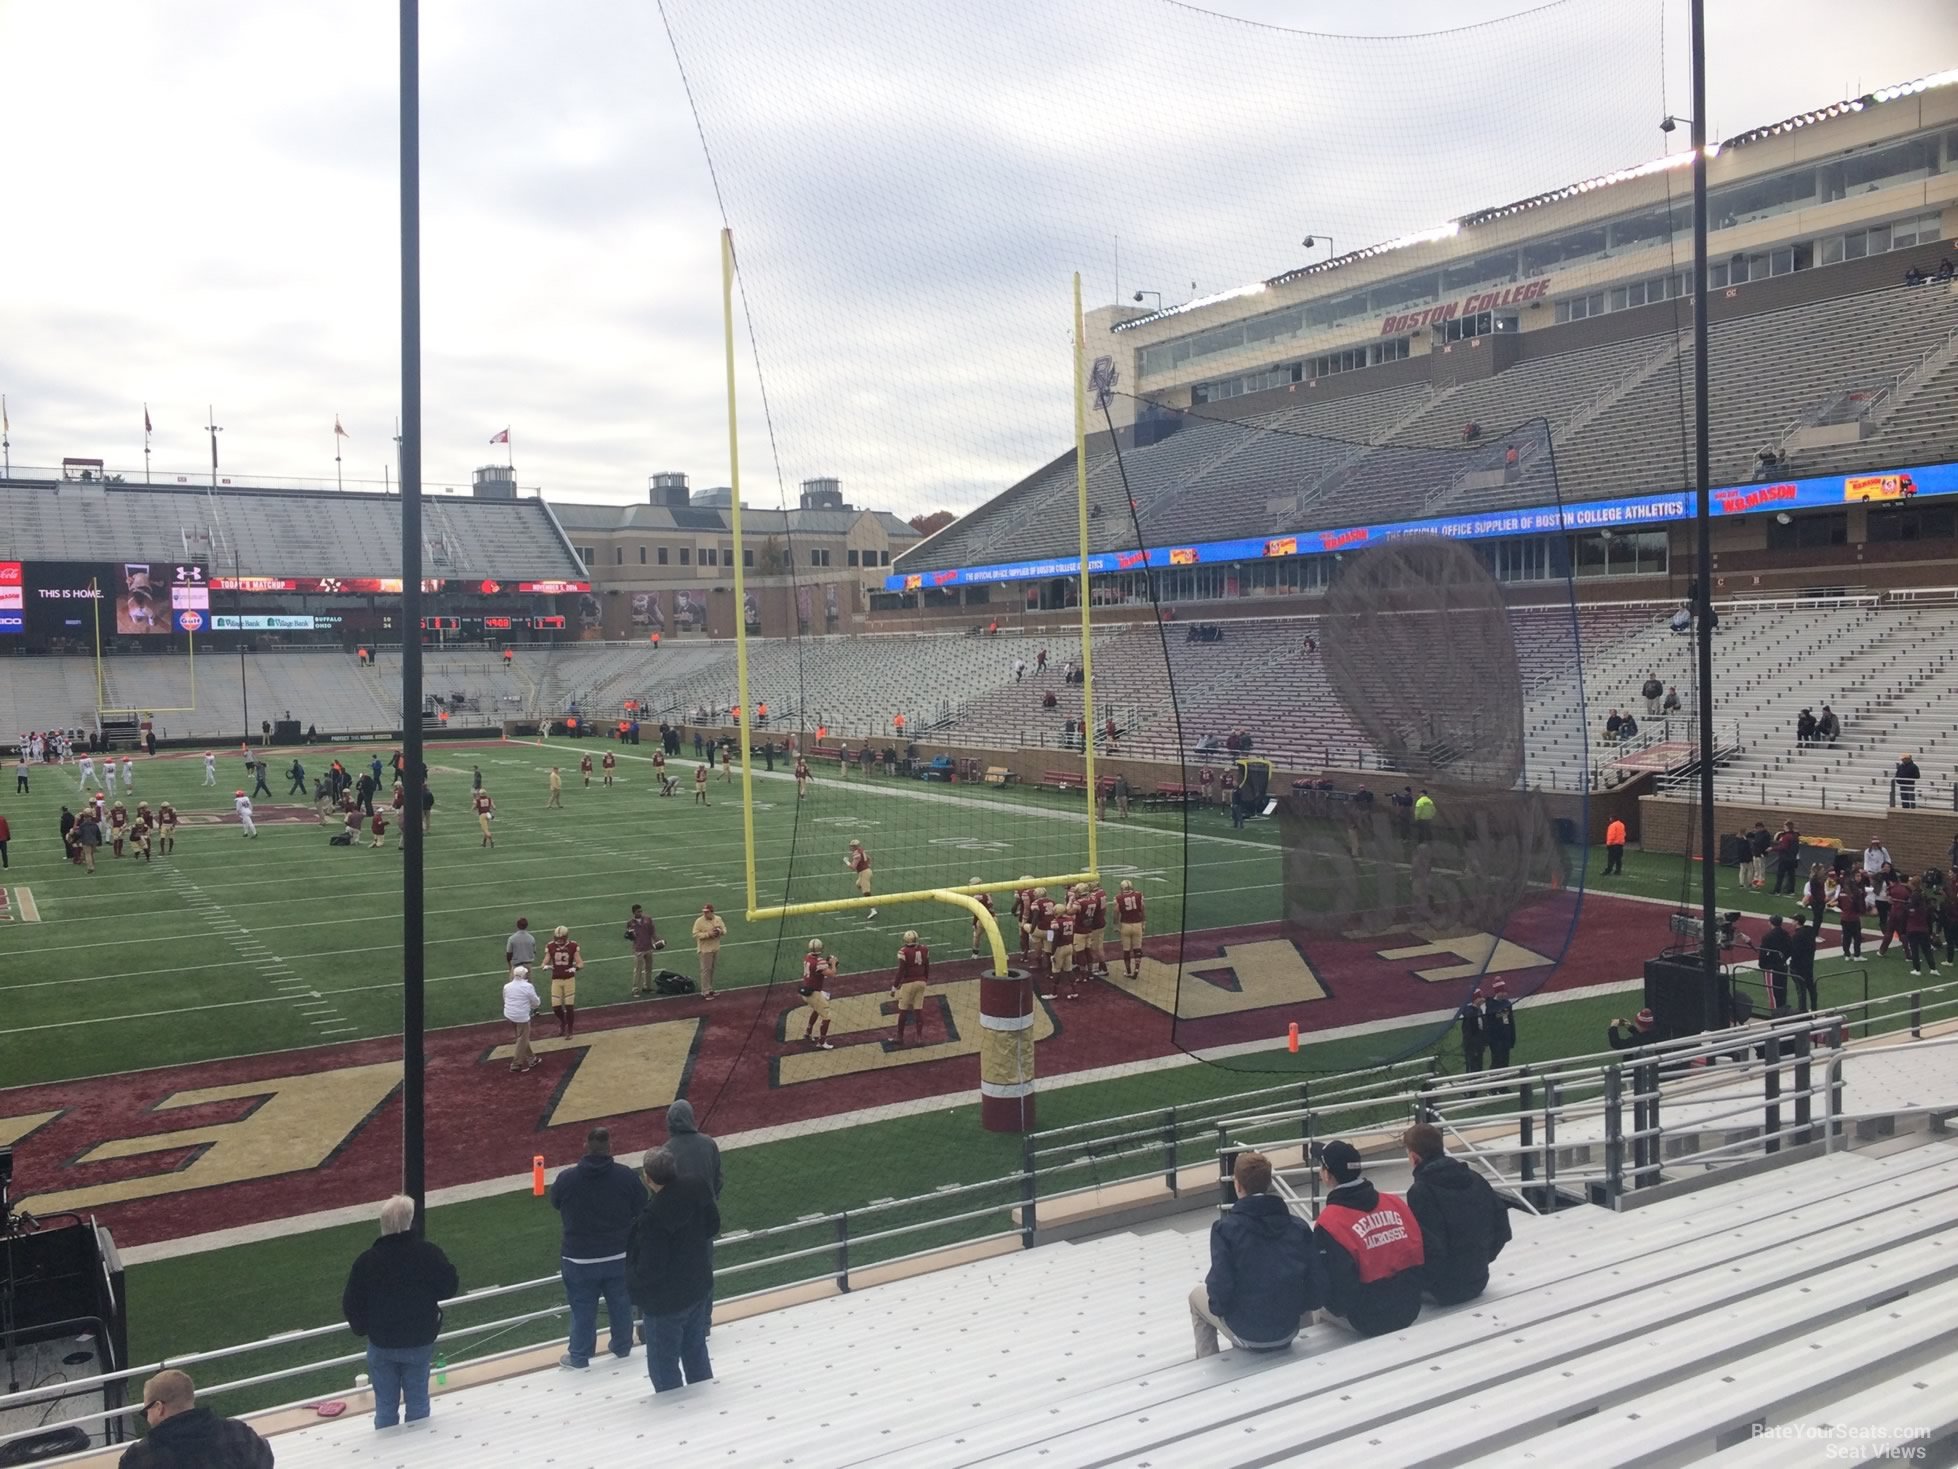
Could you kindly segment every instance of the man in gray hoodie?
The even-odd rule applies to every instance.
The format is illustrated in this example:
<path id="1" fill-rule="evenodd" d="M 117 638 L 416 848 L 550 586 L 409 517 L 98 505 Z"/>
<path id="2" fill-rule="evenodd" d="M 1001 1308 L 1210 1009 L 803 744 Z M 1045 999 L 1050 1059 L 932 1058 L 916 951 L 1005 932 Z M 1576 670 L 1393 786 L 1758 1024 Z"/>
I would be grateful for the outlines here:
<path id="1" fill-rule="evenodd" d="M 699 1131 L 691 1103 L 682 1097 L 669 1105 L 666 1119 L 669 1135 L 665 1149 L 673 1158 L 683 1179 L 697 1179 L 706 1184 L 717 1205 L 723 1188 L 723 1174 L 720 1150 L 712 1137 Z M 710 1276 L 707 1307 L 708 1331 L 710 1335 L 714 1292 Z M 713 1247 L 710 1239 L 708 1255 L 710 1272 L 713 1264 Z"/>
<path id="2" fill-rule="evenodd" d="M 717 1202 L 723 1187 L 723 1174 L 720 1150 L 712 1137 L 699 1131 L 691 1103 L 682 1097 L 669 1106 L 666 1119 L 669 1135 L 666 1148 L 673 1156 L 682 1176 L 698 1178 L 709 1184 Z"/>

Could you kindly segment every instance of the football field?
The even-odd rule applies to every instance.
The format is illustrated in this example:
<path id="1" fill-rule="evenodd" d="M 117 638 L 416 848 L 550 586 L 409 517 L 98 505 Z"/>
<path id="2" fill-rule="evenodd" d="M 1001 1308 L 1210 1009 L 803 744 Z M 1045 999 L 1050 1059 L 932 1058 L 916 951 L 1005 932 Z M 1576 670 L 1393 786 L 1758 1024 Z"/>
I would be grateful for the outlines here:
<path id="1" fill-rule="evenodd" d="M 173 857 L 113 859 L 103 847 L 94 877 L 60 858 L 58 812 L 79 800 L 72 766 L 36 769 L 31 796 L 8 801 L 15 837 L 7 879 L 39 919 L 0 925 L 0 1074 L 10 1086 L 399 1034 L 401 1011 L 400 831 L 389 830 L 383 849 L 332 847 L 308 800 L 283 794 L 292 751 L 271 751 L 273 798 L 257 797 L 259 835 L 244 839 L 231 807 L 244 763 L 234 750 L 218 760 L 219 785 L 204 787 L 201 758 L 170 755 L 137 762 L 136 796 L 173 801 L 184 820 Z M 658 797 L 647 746 L 622 748 L 614 787 L 581 784 L 577 759 L 612 747 L 560 740 L 543 744 L 432 745 L 428 754 L 436 803 L 427 844 L 426 979 L 430 1029 L 496 1020 L 506 937 L 521 914 L 541 941 L 562 924 L 581 942 L 580 1014 L 630 1002 L 631 956 L 621 933 L 632 903 L 644 904 L 670 946 L 658 962 L 692 977 L 696 968 L 689 923 L 710 902 L 729 924 L 715 984 L 724 991 L 792 978 L 808 936 L 823 935 L 846 974 L 886 967 L 906 930 L 916 928 L 942 959 L 968 954 L 970 922 L 945 904 L 883 906 L 874 920 L 855 913 L 746 924 L 739 783 L 714 774 L 705 807 L 691 799 L 693 760 L 676 757 L 680 794 Z M 762 905 L 852 896 L 843 856 L 852 837 L 866 843 L 880 892 L 1074 869 L 1083 858 L 1086 822 L 1081 797 L 878 776 L 837 779 L 833 764 L 819 771 L 800 813 L 787 769 L 755 772 L 757 880 Z M 1279 865 L 1270 827 L 1233 834 L 1222 810 L 1194 814 L 1185 912 L 1185 842 L 1181 815 L 1142 815 L 1100 826 L 1105 881 L 1129 877 L 1149 896 L 1151 932 L 1248 924 L 1278 917 Z M 468 801 L 475 767 L 496 804 L 494 849 L 483 849 Z M 336 755 L 358 773 L 365 747 L 299 751 L 310 778 Z M 548 809 L 548 770 L 562 767 L 562 808 Z"/>

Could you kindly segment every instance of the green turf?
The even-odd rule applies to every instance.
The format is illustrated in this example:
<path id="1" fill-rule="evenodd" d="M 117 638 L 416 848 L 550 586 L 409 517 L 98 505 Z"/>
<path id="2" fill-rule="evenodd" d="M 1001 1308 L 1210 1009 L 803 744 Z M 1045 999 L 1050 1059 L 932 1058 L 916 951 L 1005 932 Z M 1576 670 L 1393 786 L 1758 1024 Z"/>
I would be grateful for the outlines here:
<path id="1" fill-rule="evenodd" d="M 31 795 L 6 801 L 13 828 L 11 884 L 29 887 L 43 921 L 0 925 L 0 990 L 8 1000 L 0 1036 L 0 1078 L 19 1084 L 396 1034 L 400 1009 L 399 833 L 383 851 L 329 848 L 321 827 L 266 822 L 253 842 L 232 826 L 185 826 L 175 856 L 147 863 L 103 857 L 93 878 L 59 859 L 55 815 L 75 795 L 73 774 L 40 769 Z M 702 902 L 713 901 L 731 925 L 717 983 L 732 988 L 788 977 L 808 936 L 823 935 L 847 972 L 882 966 L 906 928 L 915 927 L 945 955 L 965 951 L 967 920 L 942 904 L 885 906 L 875 921 L 853 914 L 746 924 L 738 785 L 710 782 L 711 807 L 653 795 L 647 746 L 622 752 L 619 787 L 582 789 L 576 757 L 603 745 L 560 741 L 552 745 L 436 746 L 431 754 L 438 805 L 427 858 L 427 999 L 432 1028 L 494 1020 L 504 938 L 519 912 L 541 933 L 562 922 L 583 940 L 587 962 L 579 997 L 585 1010 L 626 1001 L 631 964 L 619 931 L 630 903 L 643 902 L 671 942 L 665 963 L 692 970 L 686 926 Z M 851 892 L 841 853 L 852 834 L 868 842 L 881 892 L 1083 866 L 1086 830 L 1079 795 L 822 774 L 799 811 L 790 781 L 757 775 L 758 900 L 764 905 L 844 897 Z M 1111 878 L 1131 873 L 1150 897 L 1152 932 L 1222 927 L 1277 918 L 1281 877 L 1274 822 L 1234 832 L 1221 809 L 1189 814 L 1156 813 L 1101 823 L 1101 863 Z M 197 759 L 139 761 L 138 793 L 153 801 L 167 794 L 187 818 L 228 811 L 241 761 L 221 758 L 219 787 L 204 788 Z M 1629 851 L 1624 876 L 1604 878 L 1602 849 L 1591 850 L 1586 879 L 1591 891 L 1697 902 L 1697 871 L 1675 855 Z M 480 764 L 499 809 L 496 849 L 483 851 L 467 808 L 470 765 Z M 1722 900 L 1751 913 L 1780 906 L 1721 872 Z M 1906 969 L 1897 956 L 1862 967 L 1878 994 L 1901 987 Z M 557 762 L 567 773 L 563 810 L 545 810 L 545 771 Z M 329 756 L 309 750 L 301 758 L 317 773 Z M 685 785 L 695 762 L 683 755 L 673 762 Z"/>
<path id="2" fill-rule="evenodd" d="M 398 831 L 383 850 L 329 848 L 321 826 L 264 821 L 251 841 L 234 825 L 184 827 L 174 857 L 145 863 L 101 854 L 94 877 L 60 860 L 55 818 L 76 797 L 73 773 L 37 770 L 32 794 L 5 806 L 15 829 L 11 883 L 29 886 L 43 921 L 0 926 L 0 988 L 9 1003 L 0 1036 L 0 1075 L 17 1084 L 396 1034 L 400 1017 L 401 913 Z M 604 752 L 597 742 L 431 749 L 436 811 L 427 849 L 427 1023 L 436 1028 L 496 1019 L 504 939 L 520 913 L 540 935 L 566 924 L 585 946 L 581 1009 L 625 1001 L 631 962 L 620 932 L 631 903 L 644 903 L 671 944 L 664 962 L 693 971 L 687 924 L 711 900 L 731 925 L 716 984 L 753 985 L 791 974 L 808 936 L 824 935 L 848 972 L 884 966 L 907 928 L 917 928 L 946 955 L 964 952 L 970 924 L 944 904 L 885 906 L 875 921 L 854 914 L 747 925 L 739 787 L 714 778 L 707 808 L 690 801 L 692 759 L 676 758 L 682 796 L 655 796 L 646 746 L 622 752 L 618 787 L 581 787 L 576 758 Z M 842 853 L 852 835 L 867 841 L 881 892 L 1081 870 L 1086 857 L 1081 797 L 823 774 L 799 811 L 791 781 L 757 774 L 758 902 L 764 906 L 850 897 Z M 1223 811 L 1195 812 L 1186 914 L 1183 818 L 1163 813 L 1101 824 L 1101 864 L 1111 878 L 1132 874 L 1152 900 L 1151 929 L 1225 926 L 1277 917 L 1278 860 L 1271 828 L 1234 835 Z M 241 760 L 221 758 L 219 787 L 204 788 L 197 759 L 139 761 L 137 791 L 152 802 L 167 795 L 186 818 L 229 812 Z M 483 851 L 468 806 L 470 765 L 479 763 L 498 806 L 495 849 Z M 565 770 L 564 808 L 546 809 L 546 771 L 555 762 Z M 305 752 L 309 773 L 322 771 L 329 754 Z"/>

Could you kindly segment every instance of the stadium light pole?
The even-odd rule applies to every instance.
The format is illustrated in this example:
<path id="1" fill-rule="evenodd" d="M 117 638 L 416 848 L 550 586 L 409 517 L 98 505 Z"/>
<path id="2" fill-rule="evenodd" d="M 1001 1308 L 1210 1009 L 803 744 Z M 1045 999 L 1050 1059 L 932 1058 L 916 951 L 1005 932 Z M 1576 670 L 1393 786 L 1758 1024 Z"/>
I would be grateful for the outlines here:
<path id="1" fill-rule="evenodd" d="M 421 470 L 422 430 L 420 357 L 418 0 L 399 0 L 401 348 L 401 423 L 399 444 L 402 606 L 402 748 L 406 778 L 403 829 L 403 1052 L 402 1192 L 415 1201 L 415 1232 L 423 1231 L 425 1210 L 424 897 L 424 838 L 421 817 L 425 770 L 422 720 L 421 595 Z"/>
<path id="2" fill-rule="evenodd" d="M 237 635 L 238 643 L 242 718 L 245 747 L 249 753 L 251 729 L 249 718 L 244 599 L 245 590 L 242 577 L 240 552 L 234 540 L 232 547 L 234 570 L 234 608 L 237 614 Z"/>
<path id="3" fill-rule="evenodd" d="M 1713 698 L 1709 379 L 1707 260 L 1708 240 L 1706 150 L 1705 0 L 1690 0 L 1691 125 L 1693 220 L 1692 278 L 1694 335 L 1695 481 L 1695 566 L 1699 594 L 1696 600 L 1699 762 L 1701 886 L 1701 959 L 1707 994 L 1718 996 L 1720 951 L 1717 922 Z"/>

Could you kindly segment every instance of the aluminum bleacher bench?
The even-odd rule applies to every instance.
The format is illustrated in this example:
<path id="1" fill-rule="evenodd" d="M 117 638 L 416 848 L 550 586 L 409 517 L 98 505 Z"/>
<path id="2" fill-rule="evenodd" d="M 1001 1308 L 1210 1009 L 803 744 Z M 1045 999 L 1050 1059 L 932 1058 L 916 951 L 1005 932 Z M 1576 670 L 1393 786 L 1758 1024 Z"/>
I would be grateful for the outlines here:
<path id="1" fill-rule="evenodd" d="M 1958 1159 L 1947 1149 L 1929 1149 L 1883 1161 L 1843 1156 L 1811 1161 L 1777 1179 L 1744 1181 L 1655 1204 L 1633 1216 L 1580 1208 L 1535 1225 L 1496 1261 L 1488 1294 L 1461 1307 L 1427 1311 L 1409 1330 L 1361 1342 L 1338 1328 L 1310 1327 L 1293 1350 L 1226 1373 L 1212 1361 L 1176 1363 L 1113 1392 L 1064 1404 L 1035 1421 L 1006 1420 L 919 1448 L 909 1462 L 1068 1465 L 1229 1465 L 1274 1462 L 1351 1442 L 1362 1432 L 1380 1463 L 1458 1463 L 1478 1452 L 1508 1403 L 1549 1429 L 1599 1405 L 1601 1385 L 1614 1370 L 1628 1374 L 1620 1401 L 1677 1366 L 1688 1376 L 1760 1345 L 1845 1318 L 1958 1274 L 1958 1240 L 1951 1232 L 1952 1202 L 1958 1195 Z M 1399 1425 L 1419 1414 L 1427 1420 L 1425 1435 L 1401 1436 Z M 1619 1462 L 1580 1454 L 1559 1464 Z M 1399 1453 L 1378 1447 L 1392 1433 Z"/>

